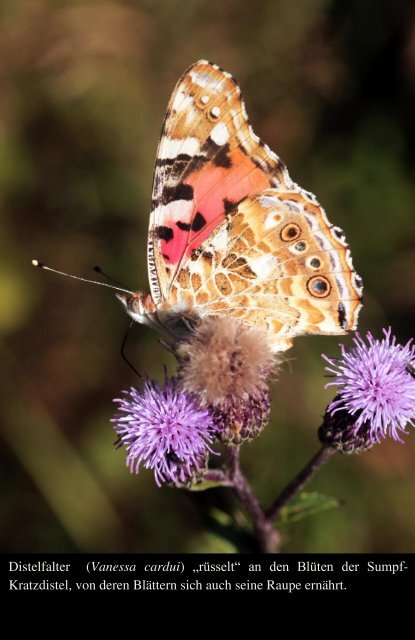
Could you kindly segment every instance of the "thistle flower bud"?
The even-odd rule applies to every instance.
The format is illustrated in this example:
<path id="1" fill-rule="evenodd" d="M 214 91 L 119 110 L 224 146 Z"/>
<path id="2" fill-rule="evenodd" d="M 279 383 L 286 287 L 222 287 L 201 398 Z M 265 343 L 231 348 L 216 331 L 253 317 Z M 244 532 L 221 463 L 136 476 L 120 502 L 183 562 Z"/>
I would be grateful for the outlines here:
<path id="1" fill-rule="evenodd" d="M 210 413 L 216 426 L 218 439 L 227 444 L 240 444 L 259 436 L 266 425 L 269 419 L 271 409 L 268 390 L 266 387 L 255 397 L 250 396 L 245 400 L 233 403 L 226 403 L 221 406 L 211 406 Z"/>
<path id="2" fill-rule="evenodd" d="M 343 454 L 361 453 L 370 449 L 374 444 L 371 435 L 371 427 L 370 422 L 366 422 L 356 429 L 356 422 L 357 416 L 353 416 L 345 409 L 341 409 L 335 413 L 331 413 L 328 407 L 322 424 L 318 431 L 318 436 L 321 443 L 327 446 L 330 446 Z"/>

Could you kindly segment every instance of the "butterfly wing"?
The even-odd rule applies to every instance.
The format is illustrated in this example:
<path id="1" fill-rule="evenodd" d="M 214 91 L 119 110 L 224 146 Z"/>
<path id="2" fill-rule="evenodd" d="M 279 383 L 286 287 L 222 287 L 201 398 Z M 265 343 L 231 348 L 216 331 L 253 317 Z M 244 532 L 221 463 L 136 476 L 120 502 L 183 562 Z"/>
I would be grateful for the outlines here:
<path id="1" fill-rule="evenodd" d="M 153 186 L 148 245 L 149 280 L 153 299 L 156 304 L 169 297 L 171 286 L 184 264 L 240 201 L 269 187 L 289 190 L 293 184 L 282 161 L 254 133 L 249 123 L 238 84 L 229 73 L 206 61 L 200 61 L 188 68 L 179 81 L 170 99 L 158 148 Z"/>
<path id="2" fill-rule="evenodd" d="M 199 247 L 179 271 L 170 291 L 170 305 L 196 310 L 198 315 L 231 315 L 251 325 L 261 326 L 273 335 L 275 351 L 280 351 L 291 347 L 293 337 L 305 334 L 343 334 L 356 328 L 357 318 L 361 304 L 362 282 L 353 268 L 350 252 L 342 231 L 328 222 L 325 212 L 311 195 L 301 190 L 283 192 L 277 189 L 269 189 L 242 201 Z"/>

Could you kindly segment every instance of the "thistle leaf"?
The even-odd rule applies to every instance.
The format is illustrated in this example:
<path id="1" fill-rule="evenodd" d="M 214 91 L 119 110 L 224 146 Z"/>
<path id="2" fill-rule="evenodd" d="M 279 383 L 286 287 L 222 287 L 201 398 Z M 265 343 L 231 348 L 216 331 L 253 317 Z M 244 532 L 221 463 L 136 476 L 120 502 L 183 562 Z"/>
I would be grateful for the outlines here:
<path id="1" fill-rule="evenodd" d="M 327 510 L 341 506 L 341 502 L 336 498 L 315 492 L 302 492 L 285 507 L 281 511 L 278 521 L 279 525 L 291 524 L 289 523 L 297 522 L 305 518 Z"/>

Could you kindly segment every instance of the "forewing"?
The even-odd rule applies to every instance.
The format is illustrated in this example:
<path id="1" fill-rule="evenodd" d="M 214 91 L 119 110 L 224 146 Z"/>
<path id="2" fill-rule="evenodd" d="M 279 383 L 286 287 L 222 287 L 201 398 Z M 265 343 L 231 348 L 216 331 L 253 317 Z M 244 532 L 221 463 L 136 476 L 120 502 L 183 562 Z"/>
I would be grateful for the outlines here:
<path id="1" fill-rule="evenodd" d="M 282 161 L 254 133 L 248 119 L 238 84 L 232 76 L 215 65 L 205 61 L 199 61 L 188 69 L 177 84 L 169 103 L 158 148 L 153 187 L 148 247 L 149 278 L 153 298 L 156 304 L 169 297 L 171 286 L 185 262 L 242 200 L 269 187 L 288 190 L 294 186 Z"/>

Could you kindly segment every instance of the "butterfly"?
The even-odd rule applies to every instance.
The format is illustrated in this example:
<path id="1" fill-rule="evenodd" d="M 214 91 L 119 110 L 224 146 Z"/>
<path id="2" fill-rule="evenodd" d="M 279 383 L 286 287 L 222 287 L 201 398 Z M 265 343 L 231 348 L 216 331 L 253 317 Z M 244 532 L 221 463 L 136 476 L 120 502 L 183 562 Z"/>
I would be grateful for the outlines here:
<path id="1" fill-rule="evenodd" d="M 362 281 L 353 268 L 351 255 L 342 230 L 331 224 L 315 196 L 293 182 L 283 162 L 254 132 L 249 122 L 239 86 L 232 76 L 215 64 L 202 60 L 189 67 L 177 83 L 168 105 L 156 156 L 148 239 L 148 272 L 151 293 L 138 292 L 118 296 L 133 320 L 154 326 L 179 339 L 194 321 L 207 316 L 232 316 L 242 323 L 263 328 L 270 336 L 274 352 L 288 350 L 294 337 L 306 334 L 341 335 L 356 328 L 362 293 Z"/>

